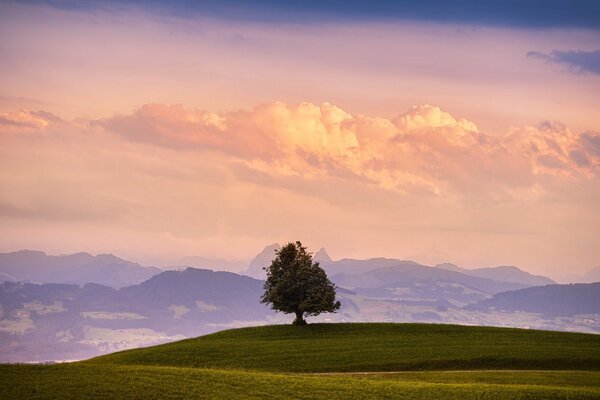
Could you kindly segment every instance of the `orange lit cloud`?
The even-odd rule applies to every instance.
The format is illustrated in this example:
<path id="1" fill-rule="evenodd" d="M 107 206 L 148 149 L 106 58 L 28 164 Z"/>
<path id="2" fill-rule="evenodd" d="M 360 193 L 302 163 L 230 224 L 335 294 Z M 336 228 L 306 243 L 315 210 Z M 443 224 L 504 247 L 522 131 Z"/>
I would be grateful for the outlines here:
<path id="1" fill-rule="evenodd" d="M 592 177 L 599 162 L 598 156 L 581 137 L 558 123 L 543 123 L 536 127 L 529 126 L 511 129 L 501 138 L 480 132 L 476 124 L 464 118 L 457 118 L 435 106 L 426 105 L 416 106 L 393 119 L 352 115 L 329 103 L 317 105 L 311 103 L 289 104 L 276 102 L 258 106 L 249 111 L 237 111 L 223 114 L 187 109 L 181 106 L 145 105 L 132 113 L 102 120 L 100 125 L 128 139 L 163 146 L 218 152 L 239 158 L 249 167 L 266 174 L 293 175 L 313 179 L 328 176 L 343 176 L 360 177 L 366 182 L 383 188 L 398 191 L 424 190 L 437 195 L 448 192 L 465 190 L 479 183 L 475 190 L 495 184 L 494 191 L 499 187 L 532 186 L 539 182 L 538 175 L 567 176 L 575 178 Z"/>

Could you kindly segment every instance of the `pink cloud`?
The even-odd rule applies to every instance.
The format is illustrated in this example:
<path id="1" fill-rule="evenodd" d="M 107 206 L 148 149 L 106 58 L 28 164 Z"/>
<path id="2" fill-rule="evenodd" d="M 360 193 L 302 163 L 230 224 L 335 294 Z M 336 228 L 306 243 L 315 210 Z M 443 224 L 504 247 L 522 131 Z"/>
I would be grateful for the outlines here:
<path id="1" fill-rule="evenodd" d="M 51 123 L 54 123 L 62 121 L 58 117 L 51 113 L 43 111 L 32 111 L 24 109 L 12 112 L 6 112 L 0 113 L 0 121 L 1 133 L 18 132 L 38 131 L 42 130 Z"/>
<path id="2" fill-rule="evenodd" d="M 171 106 L 156 104 L 145 105 L 132 113 L 101 120 L 101 125 L 127 139 L 180 149 L 215 151 L 235 157 L 257 171 L 270 175 L 291 175 L 314 179 L 330 176 L 358 178 L 387 190 L 403 192 L 416 190 L 437 194 L 466 191 L 472 193 L 532 186 L 540 181 L 540 176 L 582 178 L 594 176 L 599 157 L 587 143 L 594 141 L 592 134 L 578 135 L 559 123 L 547 123 L 510 129 L 505 135 L 499 137 L 480 132 L 476 124 L 468 119 L 456 117 L 438 107 L 428 105 L 416 106 L 392 119 L 351 114 L 330 103 L 318 105 L 310 103 L 290 104 L 276 102 L 260 105 L 249 111 L 242 110 L 220 114 L 189 109 L 179 105 Z"/>

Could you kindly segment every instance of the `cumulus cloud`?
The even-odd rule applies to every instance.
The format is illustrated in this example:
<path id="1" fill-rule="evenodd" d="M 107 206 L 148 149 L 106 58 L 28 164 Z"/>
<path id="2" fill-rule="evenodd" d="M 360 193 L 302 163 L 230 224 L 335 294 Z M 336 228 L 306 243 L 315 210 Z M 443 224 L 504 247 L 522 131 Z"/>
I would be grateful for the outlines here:
<path id="1" fill-rule="evenodd" d="M 589 141 L 587 134 L 580 135 L 576 134 L 560 123 L 547 121 L 535 127 L 529 127 L 514 128 L 510 131 L 506 139 L 505 146 L 530 160 L 531 166 L 534 173 L 539 174 L 584 175 L 591 176 L 595 172 L 593 166 L 598 164 L 598 157 L 585 142 Z M 593 139 L 598 137 L 590 134 L 589 138 Z"/>
<path id="2" fill-rule="evenodd" d="M 342 122 L 353 117 L 338 108 L 327 103 L 320 106 L 308 103 L 303 103 L 293 106 L 278 102 L 258 106 L 250 111 L 236 111 L 221 115 L 205 111 L 187 109 L 179 105 L 148 104 L 141 107 L 132 114 L 118 116 L 100 121 L 102 125 L 128 139 L 178 148 L 185 147 L 216 150 L 246 158 L 258 158 L 269 159 L 285 157 L 296 151 L 304 151 L 311 154 L 323 152 L 339 155 L 358 145 L 354 133 L 341 129 Z"/>
<path id="3" fill-rule="evenodd" d="M 534 185 L 540 175 L 557 176 L 592 177 L 599 158 L 596 146 L 597 135 L 589 133 L 579 136 L 558 122 L 545 122 L 539 125 L 513 128 L 500 138 L 480 131 L 475 123 L 465 118 L 456 117 L 436 106 L 426 105 L 415 106 L 392 119 L 351 114 L 330 103 L 318 105 L 310 103 L 290 104 L 275 102 L 260 105 L 251 110 L 242 110 L 221 114 L 158 104 L 146 105 L 129 114 L 101 120 L 102 126 L 130 140 L 146 142 L 161 146 L 221 152 L 244 162 L 255 171 L 269 175 L 301 176 L 308 179 L 331 177 L 358 179 L 382 188 L 401 192 L 418 191 L 439 195 L 445 192 L 462 191 L 493 190 L 492 185 L 508 188 Z"/>
<path id="4" fill-rule="evenodd" d="M 600 50 L 592 51 L 569 50 L 565 51 L 555 50 L 549 53 L 544 53 L 536 51 L 528 51 L 527 56 L 531 58 L 540 59 L 552 63 L 559 64 L 565 66 L 571 71 L 579 73 L 600 74 Z"/>
<path id="5" fill-rule="evenodd" d="M 592 132 L 577 134 L 558 122 L 544 122 L 538 125 L 511 128 L 503 135 L 491 135 L 481 131 L 474 122 L 431 105 L 414 106 L 393 118 L 377 117 L 349 113 L 331 103 L 315 104 L 307 102 L 296 104 L 275 102 L 259 105 L 249 110 L 239 110 L 222 113 L 187 108 L 181 105 L 147 104 L 129 113 L 103 119 L 66 122 L 48 113 L 23 110 L 2 114 L 0 132 L 52 132 L 50 136 L 71 135 L 66 141 L 74 141 L 85 147 L 91 133 L 103 132 L 130 144 L 130 152 L 140 152 L 139 144 L 207 160 L 211 157 L 215 160 L 214 169 L 249 183 L 301 192 L 303 187 L 313 187 L 312 194 L 334 201 L 337 186 L 347 193 L 357 190 L 380 190 L 402 195 L 477 197 L 491 199 L 523 198 L 537 194 L 552 180 L 586 180 L 594 177 L 600 164 L 600 134 Z M 341 182 L 351 182 L 352 189 Z"/>
<path id="6" fill-rule="evenodd" d="M 479 128 L 472 122 L 463 118 L 457 119 L 450 114 L 443 111 L 438 107 L 427 105 L 413 106 L 411 109 L 394 120 L 397 126 L 410 130 L 424 128 L 437 128 L 442 127 L 455 128 L 461 133 L 468 131 L 476 132 Z"/>

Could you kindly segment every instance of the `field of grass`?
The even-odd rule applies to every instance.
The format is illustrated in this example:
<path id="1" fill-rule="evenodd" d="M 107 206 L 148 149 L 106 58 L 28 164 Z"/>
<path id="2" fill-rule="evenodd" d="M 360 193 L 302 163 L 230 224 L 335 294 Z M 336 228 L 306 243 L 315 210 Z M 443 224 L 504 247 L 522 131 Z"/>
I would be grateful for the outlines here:
<path id="1" fill-rule="evenodd" d="M 77 363 L 46 366 L 30 365 L 0 365 L 0 399 L 41 398 L 72 399 L 105 398 L 151 399 L 156 398 L 277 398 L 320 399 L 396 398 L 403 399 L 600 399 L 600 336 L 581 334 L 511 329 L 415 324 L 316 324 L 305 326 L 275 326 L 237 329 L 154 347 L 125 351 Z"/>
<path id="2" fill-rule="evenodd" d="M 264 372 L 186 368 L 112 365 L 68 364 L 49 366 L 0 366 L 0 399 L 42 398 L 47 399 L 84 399 L 107 398 L 115 399 L 206 398 L 234 399 L 238 398 L 307 399 L 353 399 L 376 398 L 422 399 L 600 399 L 600 373 L 564 371 L 559 372 L 537 371 L 511 372 L 424 372 L 404 374 L 366 375 L 355 376 L 268 373 Z"/>

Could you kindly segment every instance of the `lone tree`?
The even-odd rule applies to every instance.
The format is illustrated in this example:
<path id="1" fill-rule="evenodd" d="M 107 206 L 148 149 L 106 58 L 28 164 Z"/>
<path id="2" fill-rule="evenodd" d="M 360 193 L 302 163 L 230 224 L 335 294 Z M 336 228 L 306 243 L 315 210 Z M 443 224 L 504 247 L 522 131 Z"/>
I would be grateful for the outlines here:
<path id="1" fill-rule="evenodd" d="M 265 291 L 260 302 L 270 304 L 272 309 L 286 313 L 295 313 L 296 317 L 292 325 L 306 325 L 305 316 L 315 316 L 321 313 L 337 311 L 340 307 L 340 302 L 335 299 L 336 295 L 335 286 L 328 278 L 324 270 L 320 267 L 318 262 L 313 263 L 312 256 L 299 241 L 295 243 L 289 243 L 278 250 L 270 266 L 265 268 L 267 276 L 264 286 Z"/>

